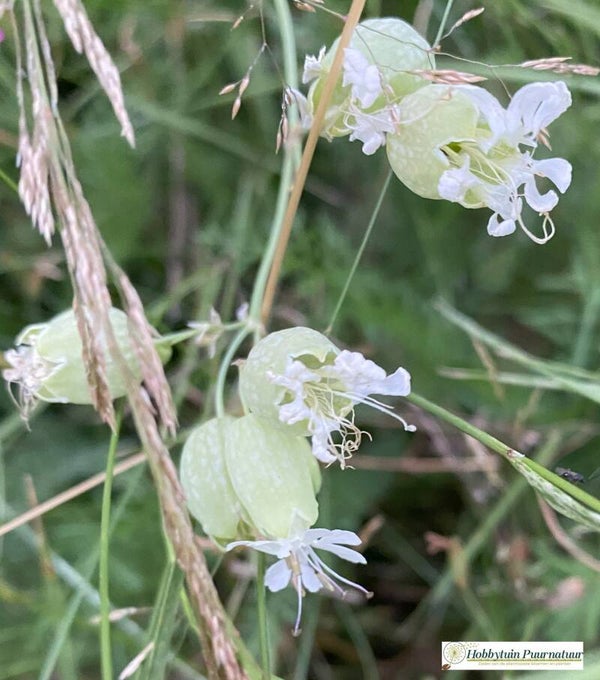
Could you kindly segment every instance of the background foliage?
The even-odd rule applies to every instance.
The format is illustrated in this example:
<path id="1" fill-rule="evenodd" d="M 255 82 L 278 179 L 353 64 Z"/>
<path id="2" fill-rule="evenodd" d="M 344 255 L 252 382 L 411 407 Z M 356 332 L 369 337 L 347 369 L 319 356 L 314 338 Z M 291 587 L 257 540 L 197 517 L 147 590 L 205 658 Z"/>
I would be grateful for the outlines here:
<path id="1" fill-rule="evenodd" d="M 90 17 L 120 67 L 128 106 L 136 129 L 137 150 L 128 149 L 85 61 L 73 52 L 51 7 L 48 11 L 66 121 L 83 185 L 107 242 L 140 291 L 152 321 L 163 332 L 206 318 L 214 305 L 226 320 L 249 295 L 271 222 L 280 163 L 274 152 L 281 100 L 281 46 L 272 5 L 263 3 L 268 48 L 257 62 L 238 117 L 230 121 L 231 96 L 218 97 L 221 86 L 241 78 L 261 48 L 261 26 L 254 9 L 234 32 L 230 23 L 248 7 L 241 2 L 186 2 L 179 0 L 87 0 Z M 584 640 L 588 652 L 600 646 L 599 575 L 567 554 L 553 538 L 541 516 L 534 494 L 510 468 L 461 435 L 406 404 L 398 405 L 420 429 L 410 436 L 368 412 L 361 421 L 378 436 L 363 448 L 355 470 L 328 470 L 321 498 L 321 526 L 356 529 L 378 518 L 367 549 L 368 566 L 348 575 L 376 592 L 369 604 L 307 598 L 303 634 L 298 641 L 289 636 L 295 609 L 293 592 L 269 597 L 271 636 L 282 678 L 428 678 L 438 674 L 440 640 Z M 519 449 L 587 476 L 586 490 L 598 496 L 598 405 L 573 394 L 493 381 L 495 371 L 520 369 L 490 356 L 440 314 L 432 302 L 441 297 L 484 326 L 539 357 L 597 371 L 600 298 L 598 80 L 575 76 L 567 78 L 574 100 L 571 110 L 551 127 L 553 150 L 573 163 L 574 182 L 556 210 L 557 236 L 540 248 L 521 235 L 495 240 L 485 234 L 486 213 L 418 198 L 393 180 L 373 235 L 335 327 L 335 337 L 387 367 L 407 366 L 417 390 Z M 20 529 L 0 540 L 0 678 L 98 678 L 96 573 L 101 487 L 45 515 L 41 524 Z M 304 323 L 323 330 L 335 305 L 386 174 L 384 153 L 365 158 L 359 146 L 342 141 L 319 144 L 286 260 L 272 327 Z M 203 667 L 177 597 L 181 579 L 170 568 L 150 476 L 139 467 L 115 479 L 111 549 L 111 596 L 114 606 L 142 608 L 115 624 L 115 668 L 123 668 L 153 635 L 164 644 L 140 677 L 199 678 Z M 546 56 L 572 56 L 574 61 L 600 65 L 600 10 L 595 0 L 508 0 L 478 3 L 456 0 L 448 24 L 482 3 L 486 13 L 458 30 L 443 43 L 444 51 L 478 63 L 439 60 L 444 66 L 484 72 L 491 78 L 487 86 L 499 96 L 533 78 L 531 71 L 503 68 L 491 73 L 482 64 L 513 64 Z M 89 408 L 52 406 L 39 413 L 26 431 L 6 393 L 0 393 L 0 518 L 7 519 L 28 508 L 25 479 L 30 478 L 41 501 L 104 469 L 109 434 Z M 59 247 L 48 249 L 32 229 L 12 189 L 0 185 L 0 344 L 7 349 L 22 326 L 48 318 L 70 305 L 71 293 Z M 185 429 L 210 412 L 210 387 L 218 361 L 193 347 L 179 349 L 168 369 Z M 255 602 L 247 571 L 233 556 L 221 562 L 211 554 L 221 594 L 252 650 L 256 651 Z M 17 125 L 12 47 L 8 38 L 0 47 L 0 170 L 13 180 Z M 294 12 L 299 64 L 340 32 L 340 21 L 324 13 Z M 446 4 L 440 0 L 367 3 L 367 16 L 398 14 L 411 22 L 416 15 L 432 41 Z M 455 472 L 410 473 L 413 459 L 436 456 Z M 562 519 L 563 525 L 590 554 L 598 554 L 599 539 Z M 456 537 L 448 552 L 428 554 L 426 532 Z M 479 380 L 449 378 L 448 366 L 476 370 Z M 135 452 L 135 436 L 125 427 L 121 451 Z M 149 609 L 160 602 L 161 587 L 169 589 L 171 606 Z M 327 7 L 344 13 L 348 3 L 328 0 Z M 465 472 L 474 459 L 488 471 Z"/>

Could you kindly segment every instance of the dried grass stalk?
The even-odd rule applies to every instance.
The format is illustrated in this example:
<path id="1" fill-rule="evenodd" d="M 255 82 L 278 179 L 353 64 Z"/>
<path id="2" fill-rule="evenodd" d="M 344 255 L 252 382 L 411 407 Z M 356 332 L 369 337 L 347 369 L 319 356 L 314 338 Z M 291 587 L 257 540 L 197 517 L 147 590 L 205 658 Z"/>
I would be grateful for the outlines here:
<path id="1" fill-rule="evenodd" d="M 132 148 L 135 146 L 134 132 L 125 106 L 119 71 L 91 23 L 83 5 L 79 0 L 54 0 L 55 5 L 62 18 L 67 33 L 76 51 L 80 53 L 85 53 L 89 63 L 111 103 L 116 117 L 121 125 L 122 133 Z"/>
<path id="2" fill-rule="evenodd" d="M 200 628 L 200 637 L 209 678 L 225 678 L 229 680 L 247 680 L 247 676 L 238 663 L 231 635 L 236 633 L 228 629 L 223 608 L 220 602 L 203 554 L 196 542 L 194 533 L 185 506 L 184 496 L 175 467 L 160 435 L 144 387 L 129 391 L 128 396 L 138 432 L 149 461 L 158 493 L 165 530 L 172 544 L 179 565 L 185 575 L 193 606 L 199 618 Z"/>
<path id="3" fill-rule="evenodd" d="M 161 361 L 153 342 L 153 330 L 146 318 L 140 297 L 123 270 L 108 255 L 108 261 L 118 285 L 128 316 L 133 344 L 142 372 L 144 385 L 156 408 L 159 421 L 173 435 L 177 428 L 177 418 L 169 386 L 165 376 Z"/>
<path id="4" fill-rule="evenodd" d="M 22 0 L 27 76 L 31 105 L 29 111 L 23 87 L 22 51 L 16 18 L 11 11 L 17 54 L 17 95 L 20 112 L 20 137 L 19 144 L 21 167 L 20 194 L 27 210 L 48 243 L 54 230 L 54 220 L 58 221 L 74 292 L 74 307 L 83 348 L 83 356 L 94 404 L 104 420 L 114 426 L 114 410 L 107 383 L 107 361 L 115 362 L 125 379 L 127 394 L 139 436 L 150 464 L 159 499 L 166 533 L 173 546 L 178 562 L 185 574 L 193 605 L 198 615 L 199 635 L 209 677 L 245 680 L 246 675 L 237 662 L 232 635 L 202 552 L 195 539 L 177 474 L 159 430 L 161 425 L 174 432 L 176 417 L 168 385 L 139 296 L 125 274 L 103 250 L 102 240 L 76 174 L 69 143 L 56 107 L 56 80 L 39 0 Z M 133 134 L 123 103 L 118 72 L 92 28 L 80 3 L 73 0 L 55 0 L 75 47 L 84 51 L 110 97 L 126 137 L 133 144 Z M 119 349 L 110 321 L 111 298 L 108 290 L 104 256 L 112 267 L 126 305 L 134 343 L 142 369 L 144 385 L 140 386 Z M 28 119 L 32 121 L 32 135 L 29 130 Z"/>

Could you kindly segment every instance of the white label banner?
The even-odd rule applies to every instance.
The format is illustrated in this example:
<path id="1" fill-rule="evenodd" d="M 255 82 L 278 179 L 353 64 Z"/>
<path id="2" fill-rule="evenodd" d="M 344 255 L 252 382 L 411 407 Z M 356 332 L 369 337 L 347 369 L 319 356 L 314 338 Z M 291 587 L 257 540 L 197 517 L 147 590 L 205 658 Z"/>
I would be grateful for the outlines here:
<path id="1" fill-rule="evenodd" d="M 584 655 L 583 642 L 517 642 L 483 642 L 461 641 L 442 641 L 442 670 L 584 670 Z"/>

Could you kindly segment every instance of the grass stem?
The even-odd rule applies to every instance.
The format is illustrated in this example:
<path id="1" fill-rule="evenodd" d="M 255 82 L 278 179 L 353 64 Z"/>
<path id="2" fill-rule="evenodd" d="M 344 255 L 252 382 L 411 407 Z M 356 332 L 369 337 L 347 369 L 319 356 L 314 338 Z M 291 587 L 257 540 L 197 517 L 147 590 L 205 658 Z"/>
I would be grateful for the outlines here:
<path id="1" fill-rule="evenodd" d="M 257 576 L 256 580 L 257 598 L 257 612 L 261 663 L 263 674 L 263 680 L 267 680 L 271 677 L 270 672 L 270 659 L 268 635 L 265 580 L 265 555 L 258 552 L 257 559 Z"/>
<path id="2" fill-rule="evenodd" d="M 122 412 L 119 412 L 116 422 L 116 427 L 112 432 L 107 456 L 106 475 L 103 492 L 101 516 L 100 545 L 99 575 L 100 613 L 100 635 L 102 680 L 112 680 L 113 676 L 111 646 L 109 583 L 109 553 L 110 521 L 113 474 L 119 437 L 119 432 Z"/>

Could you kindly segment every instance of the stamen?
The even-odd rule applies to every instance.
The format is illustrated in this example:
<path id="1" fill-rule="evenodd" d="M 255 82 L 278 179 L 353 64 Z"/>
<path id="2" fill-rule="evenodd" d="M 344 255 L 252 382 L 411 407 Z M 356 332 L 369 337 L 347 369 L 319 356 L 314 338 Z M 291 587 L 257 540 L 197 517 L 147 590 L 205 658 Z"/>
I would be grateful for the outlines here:
<path id="1" fill-rule="evenodd" d="M 544 234 L 544 238 L 537 237 L 527 228 L 522 220 L 520 214 L 517 218 L 517 221 L 520 227 L 531 240 L 537 244 L 543 245 L 549 241 L 555 234 L 556 230 L 553 221 L 548 213 L 541 213 L 544 217 L 542 225 L 542 230 Z"/>
<path id="2" fill-rule="evenodd" d="M 403 424 L 405 431 L 412 432 L 416 431 L 416 427 L 414 425 L 408 424 L 406 420 L 393 411 L 393 407 L 377 400 L 369 396 L 362 396 L 351 393 L 343 393 L 334 392 L 339 396 L 346 396 L 356 403 L 361 403 L 381 412 L 395 419 Z"/>
<path id="3" fill-rule="evenodd" d="M 358 584 L 346 579 L 329 567 L 326 563 L 321 560 L 312 548 L 309 548 L 307 552 L 307 556 L 311 561 L 314 560 L 319 570 L 328 572 L 331 576 L 345 584 L 363 593 L 367 598 L 371 598 L 373 594 L 372 592 L 367 590 Z M 343 590 L 334 582 L 334 583 L 343 593 Z"/>

